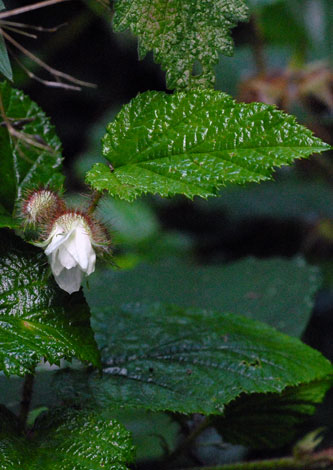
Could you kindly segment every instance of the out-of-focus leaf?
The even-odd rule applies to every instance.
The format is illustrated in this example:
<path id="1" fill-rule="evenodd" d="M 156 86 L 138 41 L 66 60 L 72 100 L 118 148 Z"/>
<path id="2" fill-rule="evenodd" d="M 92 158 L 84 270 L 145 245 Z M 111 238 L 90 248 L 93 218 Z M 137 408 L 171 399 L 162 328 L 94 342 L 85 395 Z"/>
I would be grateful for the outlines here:
<path id="1" fill-rule="evenodd" d="M 296 387 L 289 387 L 280 394 L 273 393 L 263 394 L 243 395 L 228 405 L 222 418 L 216 418 L 215 423 L 223 438 L 229 442 L 240 444 L 253 448 L 268 448 L 281 447 L 291 441 L 297 431 L 297 426 L 303 422 L 305 416 L 313 414 L 317 404 L 322 402 L 324 396 L 332 384 L 332 379 L 316 382 L 316 381 Z"/>
<path id="2" fill-rule="evenodd" d="M 0 228 L 8 228 L 15 229 L 20 227 L 20 225 L 18 221 L 9 215 L 3 214 L 0 213 Z"/>
<path id="3" fill-rule="evenodd" d="M 235 186 L 222 189 L 220 197 L 212 199 L 208 202 L 201 200 L 194 202 L 201 207 L 218 208 L 225 210 L 227 214 L 234 218 L 268 217 L 301 219 L 307 221 L 311 221 L 325 217 L 333 217 L 333 210 L 331 202 L 333 196 L 333 192 L 331 186 L 324 182 L 311 181 L 286 177 L 288 178 L 280 178 L 273 182 L 264 182 L 259 185 L 254 185 L 243 188 Z"/>
<path id="4" fill-rule="evenodd" d="M 114 121 L 109 125 L 103 141 L 103 154 L 110 163 L 109 166 L 99 163 L 95 165 L 87 175 L 87 181 L 93 188 L 101 191 L 107 189 L 111 196 L 130 201 L 145 193 L 156 193 L 162 196 L 170 196 L 179 193 L 191 198 L 196 195 L 206 198 L 217 194 L 217 190 L 223 185 L 233 183 L 242 184 L 270 179 L 274 168 L 290 164 L 296 159 L 329 149 L 328 145 L 312 135 L 311 131 L 297 124 L 294 117 L 287 115 L 275 108 L 261 103 L 239 104 L 221 92 L 197 90 L 193 92 L 168 95 L 161 92 L 147 92 L 139 95 L 123 108 Z"/>
<path id="5" fill-rule="evenodd" d="M 1 230 L 0 249 L 0 276 L 1 280 L 0 293 L 0 369 L 7 374 L 24 375 L 32 372 L 39 361 L 44 358 L 51 363 L 59 364 L 61 358 L 71 359 L 76 357 L 83 361 L 90 362 L 97 366 L 99 365 L 99 355 L 89 323 L 90 315 L 89 309 L 81 292 L 70 296 L 58 288 L 50 275 L 46 259 L 41 252 L 12 237 L 5 235 Z"/>
<path id="6" fill-rule="evenodd" d="M 84 289 L 89 304 L 96 309 L 110 305 L 118 307 L 128 299 L 134 302 L 158 302 L 173 303 L 177 305 L 197 307 L 242 314 L 267 323 L 290 335 L 300 336 L 307 324 L 313 305 L 313 296 L 320 286 L 321 278 L 317 269 L 308 265 L 301 259 L 286 260 L 281 259 L 258 260 L 250 258 L 223 266 L 210 266 L 204 267 L 176 262 L 156 265 L 142 264 L 129 271 L 106 270 L 91 278 L 90 289 Z"/>
<path id="7" fill-rule="evenodd" d="M 2 117 L 0 129 L 0 172 L 2 179 L 2 183 L 0 187 L 0 203 L 11 213 L 15 206 L 22 197 L 26 189 L 48 185 L 55 189 L 61 189 L 64 178 L 61 172 L 61 144 L 49 120 L 36 104 L 20 91 L 12 88 L 4 81 L 0 86 L 0 94 L 6 116 L 15 132 L 20 135 L 10 135 Z"/>
<path id="8" fill-rule="evenodd" d="M 220 51 L 226 55 L 233 55 L 233 42 L 228 32 L 240 21 L 246 21 L 248 11 L 244 0 L 208 0 L 204 2 L 197 0 L 116 0 L 115 4 L 114 27 L 116 31 L 124 31 L 129 29 L 139 37 L 139 57 L 143 58 L 149 50 L 153 49 L 155 59 L 167 73 L 167 81 L 169 88 L 181 88 L 202 85 L 206 86 L 214 83 L 214 72 L 213 67 L 218 61 L 218 52 Z M 197 76 L 193 74 L 193 69 L 198 61 L 202 70 Z"/>
<path id="9" fill-rule="evenodd" d="M 160 305 L 149 306 L 136 303 L 117 309 L 110 307 L 94 309 L 94 326 L 97 340 L 103 352 L 103 378 L 95 377 L 91 385 L 98 403 L 103 407 L 137 407 L 157 411 L 167 410 L 184 413 L 222 414 L 225 406 L 241 394 L 281 392 L 287 387 L 331 380 L 333 369 L 329 361 L 318 352 L 303 344 L 298 340 L 278 332 L 266 325 L 238 315 Z"/>

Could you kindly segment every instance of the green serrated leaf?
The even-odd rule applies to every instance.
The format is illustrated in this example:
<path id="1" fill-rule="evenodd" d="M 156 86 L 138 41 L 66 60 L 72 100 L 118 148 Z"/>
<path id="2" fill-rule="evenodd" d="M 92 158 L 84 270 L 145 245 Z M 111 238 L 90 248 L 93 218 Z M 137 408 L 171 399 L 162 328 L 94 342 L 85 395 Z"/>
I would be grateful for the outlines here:
<path id="1" fill-rule="evenodd" d="M 260 103 L 243 104 L 234 102 L 227 94 L 215 91 L 196 91 L 171 95 L 160 92 L 147 92 L 139 95 L 123 108 L 114 121 L 109 125 L 103 141 L 103 154 L 112 166 L 97 163 L 87 175 L 87 182 L 96 190 L 108 190 L 112 196 L 131 201 L 144 193 L 155 193 L 164 196 L 171 196 L 179 193 L 191 198 L 197 195 L 205 198 L 217 194 L 217 190 L 223 185 L 230 183 L 242 184 L 270 179 L 274 168 L 290 164 L 297 158 L 307 157 L 313 153 L 328 150 L 329 146 L 313 136 L 311 131 L 297 124 L 294 117 L 285 114 L 274 107 Z"/>
<path id="2" fill-rule="evenodd" d="M 127 470 L 127 463 L 131 463 L 134 458 L 134 450 L 129 432 L 120 424 L 113 420 L 104 420 L 96 412 L 68 410 L 58 410 L 47 415 L 37 422 L 36 430 L 38 447 L 34 461 L 34 469 L 57 470 L 98 470 L 105 468 L 112 470 Z"/>
<path id="3" fill-rule="evenodd" d="M 248 11 L 244 0 L 195 0 L 116 0 L 114 5 L 115 11 L 113 22 L 116 31 L 124 31 L 129 29 L 139 37 L 139 57 L 143 58 L 149 50 L 154 50 L 154 58 L 167 73 L 168 88 L 181 88 L 199 85 L 208 86 L 215 82 L 213 66 L 218 62 L 218 55 L 219 51 L 228 56 L 233 54 L 233 42 L 229 34 L 230 30 L 240 21 L 246 21 Z M 193 69 L 197 63 L 202 70 L 197 76 L 193 74 Z"/>
<path id="4" fill-rule="evenodd" d="M 127 297 L 134 302 L 157 302 L 172 303 L 185 307 L 196 307 L 241 314 L 265 322 L 287 334 L 300 337 L 308 322 L 314 303 L 313 297 L 321 284 L 321 277 L 317 268 L 308 265 L 301 259 L 274 259 L 261 260 L 249 258 L 222 266 L 198 266 L 177 261 L 153 265 L 149 264 L 141 264 L 134 269 L 125 271 L 119 270 L 105 270 L 90 280 L 90 289 L 84 289 L 88 303 L 96 310 L 111 305 L 119 307 Z"/>
<path id="5" fill-rule="evenodd" d="M 4 371 L 6 375 L 14 374 L 21 375 L 32 372 L 39 361 L 44 358 L 51 363 L 59 364 L 61 358 L 71 359 L 75 357 L 99 366 L 99 355 L 89 321 L 90 317 L 89 309 L 81 292 L 70 296 L 58 288 L 49 273 L 48 265 L 44 256 L 39 250 L 33 248 L 14 238 L 4 235 L 2 230 L 0 236 L 0 276 L 1 280 L 0 293 L 0 369 Z"/>
<path id="6" fill-rule="evenodd" d="M 184 413 L 222 414 L 225 406 L 241 394 L 281 392 L 288 387 L 332 379 L 333 367 L 320 353 L 264 324 L 234 314 L 220 313 L 202 310 L 159 305 L 141 305 L 136 303 L 117 310 L 111 307 L 95 311 L 94 329 L 103 352 L 104 376 L 91 379 L 90 386 L 99 404 L 104 407 L 128 406 L 160 411 L 165 410 Z"/>
<path id="7" fill-rule="evenodd" d="M 0 410 L 0 416 L 6 420 L 2 422 L 2 431 L 0 435 L 0 462 L 2 470 L 87 470 L 99 470 L 104 467 L 113 470 L 127 470 L 126 464 L 133 462 L 134 450 L 129 432 L 121 425 L 117 421 L 103 418 L 95 412 L 66 409 L 61 409 L 52 411 L 38 419 L 32 435 L 29 439 L 22 437 L 19 432 L 13 428 L 12 423 L 8 421 L 9 411 Z M 16 417 L 12 415 L 12 422 Z"/>
<path id="8" fill-rule="evenodd" d="M 10 135 L 2 119 L 0 124 L 0 172 L 3 183 L 0 187 L 0 202 L 9 213 L 13 211 L 25 190 L 30 188 L 50 185 L 53 189 L 61 189 L 64 178 L 61 172 L 61 144 L 49 120 L 36 104 L 20 91 L 12 88 L 5 82 L 0 84 L 0 94 L 6 115 L 15 131 L 20 133 L 15 135 Z"/>
<path id="9" fill-rule="evenodd" d="M 306 415 L 312 415 L 315 411 L 316 405 L 322 401 L 328 389 L 332 387 L 332 380 L 316 381 L 296 387 L 289 387 L 280 394 L 273 393 L 263 394 L 243 395 L 228 405 L 222 418 L 218 417 L 214 420 L 214 424 L 226 441 L 237 444 L 241 444 L 253 448 L 274 448 L 281 447 L 292 440 L 297 430 L 297 426 L 303 422 Z"/>

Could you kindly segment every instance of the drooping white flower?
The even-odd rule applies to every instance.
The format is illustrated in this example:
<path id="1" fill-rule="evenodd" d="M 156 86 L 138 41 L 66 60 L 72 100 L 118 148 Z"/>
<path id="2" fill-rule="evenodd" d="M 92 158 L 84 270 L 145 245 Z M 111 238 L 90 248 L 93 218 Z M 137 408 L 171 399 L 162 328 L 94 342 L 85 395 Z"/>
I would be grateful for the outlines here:
<path id="1" fill-rule="evenodd" d="M 60 288 L 66 291 L 70 294 L 79 290 L 84 276 L 88 276 L 95 271 L 96 254 L 93 246 L 94 242 L 93 233 L 87 218 L 81 214 L 73 212 L 68 212 L 58 217 L 53 223 L 48 238 L 43 242 L 38 245 L 45 247 L 45 253 L 48 257 L 53 275 Z"/>

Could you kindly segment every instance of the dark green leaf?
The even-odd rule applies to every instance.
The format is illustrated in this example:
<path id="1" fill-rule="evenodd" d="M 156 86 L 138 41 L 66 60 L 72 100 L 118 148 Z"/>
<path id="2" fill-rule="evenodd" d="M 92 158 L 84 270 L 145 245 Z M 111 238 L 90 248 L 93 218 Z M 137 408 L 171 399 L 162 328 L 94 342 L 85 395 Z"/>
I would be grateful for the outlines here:
<path id="1" fill-rule="evenodd" d="M 288 387 L 326 380 L 332 376 L 333 369 L 330 363 L 318 352 L 303 344 L 298 340 L 280 333 L 264 324 L 237 315 L 200 310 L 192 310 L 160 305 L 146 306 L 135 303 L 119 309 L 110 307 L 96 310 L 94 324 L 99 344 L 103 350 L 104 376 L 100 379 L 97 375 L 90 384 L 97 400 L 104 407 L 117 406 L 141 407 L 156 411 L 166 410 L 185 413 L 221 414 L 225 406 L 241 394 L 281 392 Z"/>
<path id="2" fill-rule="evenodd" d="M 218 61 L 218 52 L 220 51 L 226 55 L 233 55 L 233 44 L 229 32 L 239 21 L 247 21 L 247 8 L 244 0 L 208 0 L 204 2 L 196 0 L 118 0 L 115 3 L 114 27 L 116 31 L 124 31 L 129 29 L 139 37 L 139 57 L 143 58 L 149 50 L 153 49 L 155 59 L 167 73 L 167 81 L 170 88 L 181 88 L 189 86 L 202 85 L 206 86 L 214 83 L 214 71 L 213 67 Z M 193 74 L 193 69 L 198 63 L 202 70 L 197 76 Z"/>
<path id="3" fill-rule="evenodd" d="M 316 381 L 296 387 L 289 387 L 280 394 L 273 393 L 263 394 L 243 395 L 227 406 L 223 418 L 215 418 L 215 424 L 224 439 L 231 443 L 242 444 L 248 447 L 257 448 L 281 447 L 292 440 L 297 430 L 297 426 L 304 421 L 304 416 L 314 414 L 316 405 L 322 401 L 325 394 L 332 385 L 332 380 Z"/>
<path id="4" fill-rule="evenodd" d="M 34 469 L 55 470 L 98 470 L 105 468 L 112 470 L 127 470 L 127 463 L 132 463 L 134 456 L 134 450 L 129 432 L 121 425 L 113 420 L 105 420 L 96 413 L 92 412 L 71 410 L 67 411 L 59 410 L 58 413 L 51 413 L 38 421 L 36 430 L 38 447 L 34 461 Z"/>
<path id="5" fill-rule="evenodd" d="M 20 227 L 20 223 L 19 222 L 17 219 L 15 219 L 9 215 L 3 214 L 0 213 L 0 228 L 9 228 L 16 229 Z"/>
<path id="6" fill-rule="evenodd" d="M 49 120 L 36 104 L 20 91 L 12 88 L 6 83 L 0 83 L 0 93 L 7 119 L 9 119 L 12 127 L 17 134 L 10 135 L 2 119 L 0 124 L 0 172 L 3 182 L 0 187 L 0 202 L 10 213 L 14 209 L 26 189 L 49 185 L 55 189 L 61 189 L 64 177 L 60 172 L 62 159 L 60 142 Z"/>
<path id="7" fill-rule="evenodd" d="M 117 307 L 123 304 L 126 299 L 136 302 L 156 302 L 173 303 L 184 307 L 189 306 L 241 314 L 267 323 L 290 335 L 301 336 L 308 321 L 313 305 L 313 296 L 320 286 L 321 278 L 317 269 L 308 265 L 301 259 L 280 259 L 258 260 L 250 258 L 223 266 L 208 266 L 204 267 L 176 262 L 155 265 L 141 264 L 134 269 L 126 271 L 106 270 L 91 278 L 90 289 L 86 289 L 85 294 L 90 305 L 97 309 L 111 305 Z"/>
<path id="8" fill-rule="evenodd" d="M 23 461 L 27 455 L 30 455 L 29 446 L 28 444 L 19 433 L 19 428 L 16 416 L 4 407 L 5 406 L 0 405 L 0 466 L 1 470 L 25 470 L 23 467 Z"/>
<path id="9" fill-rule="evenodd" d="M 294 117 L 287 115 L 273 107 L 259 103 L 244 104 L 233 101 L 229 96 L 217 91 L 198 91 L 168 95 L 161 92 L 147 92 L 138 96 L 122 109 L 115 120 L 108 127 L 103 143 L 103 153 L 112 166 L 97 163 L 87 175 L 87 181 L 97 190 L 108 190 L 110 195 L 131 201 L 144 193 L 156 193 L 162 196 L 169 196 L 179 193 L 192 198 L 196 195 L 203 197 L 216 195 L 218 188 L 228 183 L 242 184 L 270 179 L 274 168 L 290 164 L 296 159 L 329 149 L 328 145 L 312 135 L 311 131 L 297 124 Z"/>
<path id="10" fill-rule="evenodd" d="M 12 80 L 13 74 L 12 75 L 12 70 L 6 46 L 3 36 L 0 33 L 0 73 L 2 73 L 7 79 Z"/>
<path id="11" fill-rule="evenodd" d="M 0 293 L 0 367 L 7 375 L 12 374 L 23 375 L 32 371 L 39 361 L 44 358 L 51 363 L 58 364 L 61 358 L 71 359 L 75 356 L 81 360 L 90 362 L 95 365 L 99 365 L 99 355 L 89 323 L 90 316 L 89 309 L 81 292 L 70 296 L 58 288 L 50 275 L 46 259 L 42 253 L 15 239 L 4 236 L 2 230 L 0 242 L 0 276 L 1 280 Z"/>
<path id="12" fill-rule="evenodd" d="M 114 420 L 106 420 L 94 412 L 70 410 L 62 409 L 42 416 L 38 420 L 31 439 L 23 438 L 8 419 L 8 413 L 1 410 L 2 428 L 0 435 L 0 462 L 2 470 L 74 470 L 98 470 L 102 468 L 107 468 L 111 470 L 127 470 L 126 464 L 133 461 L 134 451 L 129 432 L 121 425 Z M 12 416 L 12 420 L 16 418 Z"/>

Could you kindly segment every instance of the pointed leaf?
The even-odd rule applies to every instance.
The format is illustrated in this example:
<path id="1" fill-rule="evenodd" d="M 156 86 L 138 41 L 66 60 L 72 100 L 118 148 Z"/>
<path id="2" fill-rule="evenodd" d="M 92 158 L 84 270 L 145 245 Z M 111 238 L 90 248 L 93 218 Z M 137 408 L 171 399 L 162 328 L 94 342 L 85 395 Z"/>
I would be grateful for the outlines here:
<path id="1" fill-rule="evenodd" d="M 71 359 L 75 356 L 81 360 L 90 362 L 95 365 L 99 365 L 99 355 L 89 321 L 90 317 L 89 309 L 81 292 L 70 296 L 58 288 L 49 273 L 48 265 L 44 256 L 39 250 L 31 248 L 18 240 L 4 236 L 1 230 L 0 237 L 0 276 L 1 280 L 0 291 L 0 369 L 7 375 L 13 374 L 22 375 L 33 371 L 38 362 L 43 358 L 52 363 L 58 364 L 61 358 Z"/>
<path id="2" fill-rule="evenodd" d="M 185 413 L 222 414 L 225 406 L 241 394 L 281 392 L 288 387 L 323 381 L 332 380 L 333 367 L 320 353 L 264 324 L 233 314 L 169 307 L 161 305 L 149 306 L 135 303 L 116 311 L 112 306 L 95 312 L 94 326 L 99 344 L 103 352 L 104 376 L 101 380 L 97 376 L 89 383 L 97 400 L 103 407 L 118 406 L 141 407 L 156 411 L 166 410 Z"/>
<path id="3" fill-rule="evenodd" d="M 97 190 L 108 190 L 112 196 L 131 201 L 144 193 L 155 193 L 164 196 L 183 194 L 191 198 L 196 195 L 203 197 L 216 195 L 218 188 L 228 183 L 237 183 L 242 184 L 270 179 L 275 167 L 291 164 L 295 159 L 309 156 L 313 153 L 328 150 L 329 146 L 313 136 L 311 131 L 297 124 L 294 117 L 287 115 L 273 107 L 259 103 L 244 104 L 233 101 L 228 95 L 214 91 L 197 91 L 170 95 L 160 92 L 147 92 L 138 96 L 122 109 L 114 121 L 109 125 L 103 141 L 103 154 L 110 164 L 97 163 L 87 175 L 87 181 Z"/>
<path id="4" fill-rule="evenodd" d="M 207 86 L 214 83 L 214 71 L 213 67 L 218 61 L 218 55 L 219 51 L 229 56 L 233 54 L 233 42 L 229 34 L 230 29 L 234 27 L 238 22 L 247 20 L 247 8 L 244 0 L 208 0 L 204 2 L 196 0 L 118 0 L 114 4 L 115 12 L 113 23 L 116 31 L 123 31 L 130 28 L 139 38 L 139 57 L 143 58 L 149 50 L 153 49 L 155 59 L 167 73 L 167 80 L 169 88 L 181 88 L 198 84 Z M 203 71 L 197 76 L 193 76 L 192 71 L 198 61 Z"/>
<path id="5" fill-rule="evenodd" d="M 5 82 L 0 84 L 0 92 L 5 114 L 16 134 L 9 134 L 4 119 L 0 116 L 1 123 L 0 128 L 0 172 L 3 182 L 0 187 L 0 203 L 11 213 L 26 189 L 49 185 L 55 189 L 61 189 L 64 178 L 61 172 L 61 144 L 49 120 L 36 104 L 20 91 L 12 88 Z"/>

